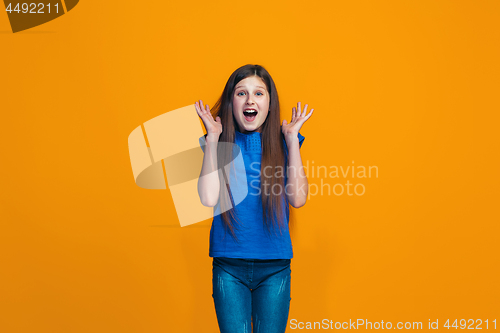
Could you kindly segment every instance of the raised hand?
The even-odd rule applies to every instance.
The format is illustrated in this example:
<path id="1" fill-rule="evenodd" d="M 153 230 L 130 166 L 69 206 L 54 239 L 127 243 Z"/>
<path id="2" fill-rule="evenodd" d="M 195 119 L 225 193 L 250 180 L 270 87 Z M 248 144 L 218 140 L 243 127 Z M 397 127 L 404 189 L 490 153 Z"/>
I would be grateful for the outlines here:
<path id="1" fill-rule="evenodd" d="M 222 132 L 222 125 L 220 117 L 217 116 L 215 121 L 211 113 L 208 105 L 203 104 L 202 100 L 199 101 L 195 102 L 195 107 L 198 115 L 202 120 L 204 125 L 207 132 L 207 136 L 219 136 Z"/>
<path id="2" fill-rule="evenodd" d="M 301 110 L 301 102 L 298 102 L 297 109 L 294 106 L 292 109 L 292 118 L 290 123 L 288 125 L 286 120 L 283 120 L 282 127 L 282 131 L 286 139 L 291 138 L 297 138 L 300 130 L 305 121 L 309 119 L 315 109 L 311 109 L 308 114 L 307 111 L 308 104 L 305 104 L 304 108 L 305 109 Z"/>

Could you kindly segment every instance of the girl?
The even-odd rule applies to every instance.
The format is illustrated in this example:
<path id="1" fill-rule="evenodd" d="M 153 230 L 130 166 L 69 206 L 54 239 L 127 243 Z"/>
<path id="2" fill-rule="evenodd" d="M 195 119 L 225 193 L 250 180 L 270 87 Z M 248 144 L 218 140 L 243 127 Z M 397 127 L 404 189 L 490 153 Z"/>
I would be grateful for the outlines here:
<path id="1" fill-rule="evenodd" d="M 311 117 L 313 110 L 307 113 L 307 103 L 302 110 L 300 101 L 292 110 L 292 119 L 289 125 L 285 119 L 280 128 L 280 105 L 274 81 L 265 69 L 258 65 L 246 65 L 237 69 L 228 80 L 221 96 L 212 110 L 201 101 L 195 103 L 195 108 L 206 129 L 202 170 L 198 183 L 198 190 L 201 201 L 204 205 L 214 207 L 214 217 L 210 233 L 210 247 L 209 254 L 213 259 L 213 297 L 219 328 L 222 333 L 247 332 L 256 332 L 271 333 L 286 332 L 290 301 L 290 264 L 293 253 L 288 226 L 289 216 L 289 204 L 296 208 L 303 206 L 307 200 L 308 186 L 299 149 L 304 139 L 299 131 L 304 122 Z M 235 206 L 234 176 L 223 167 L 230 164 L 239 152 L 243 157 L 248 193 L 240 203 Z"/>

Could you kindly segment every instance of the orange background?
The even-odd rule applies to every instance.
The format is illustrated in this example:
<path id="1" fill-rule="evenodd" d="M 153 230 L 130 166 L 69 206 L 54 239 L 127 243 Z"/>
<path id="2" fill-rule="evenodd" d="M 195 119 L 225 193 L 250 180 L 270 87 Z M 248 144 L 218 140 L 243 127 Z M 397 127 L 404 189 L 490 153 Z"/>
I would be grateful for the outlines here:
<path id="1" fill-rule="evenodd" d="M 422 321 L 426 329 L 428 320 L 467 319 L 499 320 L 499 196 L 498 123 L 500 76 L 500 3 L 496 1 L 358 1 L 206 2 L 181 1 L 129 2 L 84 0 L 67 15 L 30 30 L 12 35 L 6 13 L 0 14 L 1 75 L 1 202 L 0 332 L 218 332 L 212 296 L 212 260 L 208 255 L 209 221 L 180 229 L 169 191 L 143 189 L 134 184 L 127 146 L 128 134 L 143 122 L 201 99 L 213 106 L 233 70 L 247 63 L 261 64 L 271 72 L 279 90 L 283 118 L 291 119 L 291 108 L 299 101 L 313 106 L 316 112 L 300 131 L 306 138 L 301 151 L 303 160 L 326 166 L 379 166 L 379 178 L 349 180 L 366 185 L 364 196 L 313 196 L 304 207 L 293 211 L 292 301 L 289 318 L 304 322 L 321 320 Z M 328 179 L 329 184 L 345 183 L 347 179 Z M 309 178 L 311 184 L 320 182 L 319 178 Z"/>

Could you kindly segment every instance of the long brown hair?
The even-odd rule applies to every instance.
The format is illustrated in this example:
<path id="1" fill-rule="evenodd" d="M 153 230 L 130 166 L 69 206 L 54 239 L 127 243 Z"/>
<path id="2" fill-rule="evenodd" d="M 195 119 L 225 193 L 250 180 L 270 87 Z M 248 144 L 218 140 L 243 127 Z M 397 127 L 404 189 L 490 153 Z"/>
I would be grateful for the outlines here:
<path id="1" fill-rule="evenodd" d="M 256 76 L 262 79 L 270 96 L 270 105 L 267 117 L 262 126 L 261 131 L 262 155 L 260 176 L 263 219 L 268 231 L 279 226 L 280 234 L 285 220 L 285 192 L 284 175 L 286 171 L 284 147 L 280 123 L 280 107 L 277 89 L 272 78 L 266 69 L 259 65 L 248 64 L 239 68 L 231 74 L 220 97 L 211 111 L 214 117 L 219 116 L 222 124 L 223 130 L 219 138 L 219 142 L 234 143 L 237 125 L 233 113 L 232 104 L 234 89 L 239 82 L 247 77 Z M 228 165 L 232 160 L 233 152 L 229 144 L 223 144 L 224 149 L 218 149 L 218 164 L 220 172 L 220 205 L 233 208 L 221 213 L 225 226 L 237 241 L 237 237 L 234 232 L 235 224 L 240 224 L 234 210 L 234 203 L 229 185 L 229 178 L 225 173 L 223 166 Z M 279 191 L 274 190 L 275 186 L 279 187 Z M 222 190 L 227 187 L 227 192 Z"/>

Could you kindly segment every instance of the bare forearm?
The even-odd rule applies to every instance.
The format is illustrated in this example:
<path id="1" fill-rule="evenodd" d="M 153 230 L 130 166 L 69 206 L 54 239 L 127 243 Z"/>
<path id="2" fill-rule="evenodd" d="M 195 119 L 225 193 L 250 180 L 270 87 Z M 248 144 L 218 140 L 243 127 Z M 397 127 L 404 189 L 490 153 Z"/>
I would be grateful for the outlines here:
<path id="1" fill-rule="evenodd" d="M 303 206 L 306 202 L 308 193 L 308 181 L 304 171 L 301 157 L 298 137 L 291 138 L 287 138 L 286 142 L 288 149 L 288 161 L 287 174 L 286 195 L 291 205 L 296 208 Z"/>
<path id="2" fill-rule="evenodd" d="M 218 136 L 208 134 L 206 138 L 206 144 L 205 148 L 202 168 L 198 182 L 198 191 L 202 205 L 212 207 L 217 204 L 219 197 L 219 191 L 220 187 L 217 163 L 217 156 Z"/>

